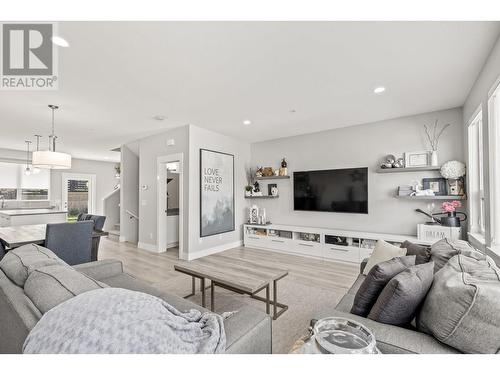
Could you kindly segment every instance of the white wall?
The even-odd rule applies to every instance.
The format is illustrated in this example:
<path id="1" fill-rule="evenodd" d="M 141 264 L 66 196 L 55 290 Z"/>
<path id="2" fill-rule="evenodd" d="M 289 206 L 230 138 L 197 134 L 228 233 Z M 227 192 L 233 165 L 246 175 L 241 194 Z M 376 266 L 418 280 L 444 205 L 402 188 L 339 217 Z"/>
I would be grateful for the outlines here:
<path id="1" fill-rule="evenodd" d="M 439 173 L 431 172 L 388 174 L 378 174 L 374 172 L 382 158 L 389 153 L 401 157 L 405 151 L 416 151 L 429 149 L 423 129 L 423 124 L 431 124 L 437 117 L 441 124 L 452 123 L 451 127 L 447 129 L 439 144 L 439 158 L 440 163 L 453 159 L 463 161 L 462 116 L 460 108 L 355 126 L 252 144 L 251 149 L 252 166 L 270 166 L 277 168 L 282 157 L 287 157 L 289 173 L 301 170 L 328 169 L 356 167 L 369 167 L 369 214 L 357 214 L 308 212 L 293 212 L 293 180 L 277 180 L 280 197 L 273 200 L 252 200 L 261 207 L 265 207 L 268 218 L 275 223 L 289 224 L 412 235 L 416 234 L 416 224 L 425 221 L 424 217 L 414 212 L 416 208 L 426 209 L 426 204 L 421 201 L 411 201 L 394 198 L 396 186 L 411 184 L 415 180 L 425 177 L 439 177 Z M 267 185 L 262 183 L 263 192 L 267 191 Z"/>
<path id="2" fill-rule="evenodd" d="M 139 157 L 128 146 L 124 145 L 121 148 L 121 174 L 120 183 L 121 187 L 120 192 L 120 240 L 134 243 L 138 243 L 138 229 L 139 225 L 137 220 L 125 212 L 128 210 L 138 216 L 139 209 Z"/>
<path id="3" fill-rule="evenodd" d="M 192 259 L 233 247 L 238 245 L 243 238 L 242 227 L 246 219 L 246 203 L 244 197 L 244 188 L 246 184 L 246 177 L 245 168 L 248 164 L 250 160 L 250 145 L 227 136 L 194 126 L 190 125 L 189 138 L 189 199 L 190 203 L 189 230 L 189 249 L 188 258 Z M 202 238 L 200 236 L 200 148 L 232 154 L 234 155 L 235 217 L 235 231 Z"/>
<path id="4" fill-rule="evenodd" d="M 152 250 L 156 251 L 157 237 L 157 157 L 162 156 L 179 153 L 184 153 L 184 166 L 188 165 L 188 138 L 189 126 L 178 127 L 162 133 L 139 140 L 139 186 L 147 186 L 147 190 L 140 189 L 139 196 L 139 246 L 148 250 Z M 183 176 L 184 200 L 184 228 L 188 228 L 188 219 L 189 213 L 188 198 L 188 174 L 186 171 Z M 188 230 L 184 230 L 184 247 L 188 242 Z M 167 140 L 174 139 L 175 145 L 171 146 L 167 146 Z"/>
<path id="5" fill-rule="evenodd" d="M 485 216 L 486 242 L 487 246 L 491 246 L 491 233 L 490 210 L 491 204 L 489 184 L 489 161 L 490 157 L 488 143 L 488 92 L 500 77 L 500 37 L 496 43 L 484 65 L 463 106 L 463 124 L 464 144 L 467 145 L 467 128 L 466 126 L 477 108 L 481 105 L 483 112 L 482 121 L 483 123 L 484 173 L 485 207 Z M 465 146 L 465 154 L 467 158 L 467 149 Z M 491 256 L 496 256 L 492 252 Z M 496 259 L 500 260 L 498 256 Z"/>

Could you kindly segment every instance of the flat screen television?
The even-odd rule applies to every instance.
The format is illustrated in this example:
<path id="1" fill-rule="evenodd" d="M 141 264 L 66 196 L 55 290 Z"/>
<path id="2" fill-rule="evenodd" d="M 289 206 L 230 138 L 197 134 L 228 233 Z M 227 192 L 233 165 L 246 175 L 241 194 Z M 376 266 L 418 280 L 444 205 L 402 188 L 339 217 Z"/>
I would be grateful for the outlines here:
<path id="1" fill-rule="evenodd" d="M 293 173 L 294 185 L 294 210 L 301 211 L 337 212 L 346 213 L 368 213 L 368 168 L 359 168 L 337 169 L 326 170 L 302 171 Z"/>

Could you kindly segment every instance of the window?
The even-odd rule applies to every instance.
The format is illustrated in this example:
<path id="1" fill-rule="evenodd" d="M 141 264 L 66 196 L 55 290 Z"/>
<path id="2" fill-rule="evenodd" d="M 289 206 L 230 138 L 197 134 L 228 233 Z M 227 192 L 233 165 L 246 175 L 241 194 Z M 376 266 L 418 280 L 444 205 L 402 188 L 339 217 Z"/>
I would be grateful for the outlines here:
<path id="1" fill-rule="evenodd" d="M 25 164 L 5 162 L 0 162 L 0 195 L 6 200 L 49 200 L 50 170 L 43 169 L 29 175 L 24 174 Z"/>
<path id="2" fill-rule="evenodd" d="M 490 199 L 490 237 L 491 249 L 500 255 L 500 166 L 500 153 L 499 149 L 500 145 L 500 85 L 498 81 L 490 93 L 488 101 L 488 115 L 489 153 Z"/>
<path id="3" fill-rule="evenodd" d="M 469 232 L 484 237 L 485 231 L 485 201 L 483 175 L 483 143 L 482 120 L 482 108 L 480 107 L 475 113 L 468 125 L 468 169 L 469 205 L 470 216 L 469 225 Z"/>

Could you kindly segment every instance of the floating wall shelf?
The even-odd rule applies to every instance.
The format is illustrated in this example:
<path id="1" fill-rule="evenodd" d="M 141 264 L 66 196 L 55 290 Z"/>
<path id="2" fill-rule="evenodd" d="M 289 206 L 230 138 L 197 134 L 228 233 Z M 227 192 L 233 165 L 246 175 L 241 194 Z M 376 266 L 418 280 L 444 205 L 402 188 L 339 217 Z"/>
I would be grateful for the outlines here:
<path id="1" fill-rule="evenodd" d="M 465 196 L 444 195 L 442 196 L 397 196 L 395 197 L 399 199 L 418 200 L 466 200 Z"/>
<path id="2" fill-rule="evenodd" d="M 379 173 L 406 173 L 411 172 L 432 171 L 439 171 L 441 167 L 439 166 L 427 166 L 423 167 L 418 167 L 398 168 L 377 168 L 376 172 Z"/>
<path id="3" fill-rule="evenodd" d="M 282 179 L 290 179 L 290 176 L 263 176 L 261 177 L 255 177 L 256 180 L 265 180 Z"/>
<path id="4" fill-rule="evenodd" d="M 264 195 L 260 196 L 245 196 L 246 199 L 270 199 L 279 198 L 279 195 L 274 196 L 272 195 Z"/>

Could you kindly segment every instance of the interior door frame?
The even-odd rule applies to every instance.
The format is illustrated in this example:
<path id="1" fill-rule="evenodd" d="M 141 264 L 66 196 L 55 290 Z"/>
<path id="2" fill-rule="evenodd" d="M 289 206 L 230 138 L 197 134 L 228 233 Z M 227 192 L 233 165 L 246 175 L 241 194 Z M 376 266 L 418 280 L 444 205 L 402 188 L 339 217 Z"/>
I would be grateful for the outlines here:
<path id="1" fill-rule="evenodd" d="M 62 180 L 61 201 L 63 208 L 67 210 L 67 180 L 89 180 L 89 191 L 88 208 L 88 212 L 91 213 L 96 214 L 96 174 L 76 173 L 62 173 Z"/>
<path id="2" fill-rule="evenodd" d="M 184 171 L 183 152 L 157 157 L 157 252 L 166 252 L 168 243 L 167 232 L 167 216 L 166 212 L 167 208 L 167 173 L 166 164 L 172 162 L 179 162 L 179 259 L 187 259 L 184 253 L 184 240 L 183 236 L 184 232 L 183 228 L 184 220 L 184 201 L 183 197 L 184 193 Z"/>

